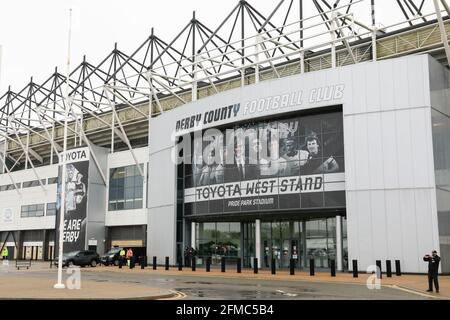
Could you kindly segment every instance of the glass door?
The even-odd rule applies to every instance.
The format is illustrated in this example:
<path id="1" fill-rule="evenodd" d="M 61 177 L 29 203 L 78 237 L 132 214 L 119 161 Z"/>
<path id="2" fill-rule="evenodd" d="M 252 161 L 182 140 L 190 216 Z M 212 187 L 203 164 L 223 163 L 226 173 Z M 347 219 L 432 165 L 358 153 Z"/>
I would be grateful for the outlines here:
<path id="1" fill-rule="evenodd" d="M 300 259 L 300 254 L 299 249 L 300 251 L 299 245 L 299 241 L 297 240 L 291 240 L 290 253 L 290 259 L 291 257 L 294 261 L 294 267 L 297 268 L 300 266 L 301 266 Z"/>
<path id="2" fill-rule="evenodd" d="M 291 247 L 291 240 L 289 239 L 287 240 L 283 240 L 282 250 L 281 255 L 281 268 L 289 268 L 290 266 L 290 261 L 292 252 Z"/>
<path id="3" fill-rule="evenodd" d="M 272 239 L 271 254 L 271 264 L 274 260 L 277 268 L 279 268 L 282 266 L 280 265 L 281 259 L 281 240 L 279 239 Z"/>

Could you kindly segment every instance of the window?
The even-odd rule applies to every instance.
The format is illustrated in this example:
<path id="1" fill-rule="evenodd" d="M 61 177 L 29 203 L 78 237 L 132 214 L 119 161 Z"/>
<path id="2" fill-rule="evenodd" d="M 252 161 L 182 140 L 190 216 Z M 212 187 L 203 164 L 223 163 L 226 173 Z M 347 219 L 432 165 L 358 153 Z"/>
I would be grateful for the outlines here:
<path id="1" fill-rule="evenodd" d="M 27 188 L 40 186 L 39 180 L 34 180 L 32 181 L 23 182 L 22 184 L 22 188 Z M 42 179 L 41 182 L 44 186 L 46 183 L 46 179 Z"/>
<path id="2" fill-rule="evenodd" d="M 56 214 L 56 203 L 48 203 L 47 206 L 46 215 L 49 216 L 55 216 Z"/>
<path id="3" fill-rule="evenodd" d="M 51 184 L 57 184 L 58 180 L 58 178 L 56 177 L 52 178 L 48 178 L 48 182 L 49 186 Z"/>
<path id="4" fill-rule="evenodd" d="M 22 206 L 21 209 L 21 216 L 22 218 L 35 217 L 40 217 L 44 216 L 44 209 L 45 205 L 43 204 L 38 204 L 34 205 L 30 205 Z"/>
<path id="5" fill-rule="evenodd" d="M 139 168 L 135 165 L 125 167 L 110 169 L 109 199 L 109 211 L 113 211 L 135 209 L 143 208 L 143 178 L 140 173 Z M 143 167 L 141 164 L 141 168 L 143 171 Z"/>
<path id="6" fill-rule="evenodd" d="M 13 184 L 8 184 L 10 185 L 6 185 L 0 186 L 0 192 L 12 190 L 16 190 L 15 189 Z M 20 183 L 17 183 L 16 185 L 17 189 L 20 189 Z"/>

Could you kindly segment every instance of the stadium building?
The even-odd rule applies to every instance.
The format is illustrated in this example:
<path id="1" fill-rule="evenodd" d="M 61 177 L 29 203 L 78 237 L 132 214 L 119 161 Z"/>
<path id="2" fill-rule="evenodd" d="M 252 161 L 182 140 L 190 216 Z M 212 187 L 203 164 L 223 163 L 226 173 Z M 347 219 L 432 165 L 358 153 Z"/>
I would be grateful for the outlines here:
<path id="1" fill-rule="evenodd" d="M 315 10 L 305 19 L 302 1 L 281 1 L 267 17 L 245 1 L 240 1 L 218 28 L 209 28 L 194 16 L 173 41 L 165 42 L 153 33 L 129 56 L 116 47 L 98 66 L 85 61 L 74 68 L 68 80 L 56 70 L 42 85 L 32 81 L 18 93 L 10 88 L 0 99 L 0 247 L 8 246 L 10 258 L 46 260 L 55 258 L 61 202 L 57 198 L 65 181 L 64 252 L 91 248 L 101 254 L 113 247 L 132 247 L 136 255 L 157 256 L 161 263 L 167 255 L 172 263 L 183 258 L 186 246 L 196 248 L 199 265 L 209 256 L 216 265 L 224 256 L 229 264 L 241 257 L 244 267 L 251 267 L 256 257 L 260 268 L 269 268 L 274 258 L 278 268 L 288 268 L 290 259 L 294 259 L 298 268 L 307 268 L 312 259 L 318 268 L 328 268 L 334 260 L 339 270 L 352 271 L 351 260 L 357 260 L 361 271 L 378 261 L 400 260 L 403 272 L 422 273 L 428 270 L 421 257 L 436 248 L 442 257 L 441 272 L 450 273 L 450 85 L 448 33 L 450 28 L 447 1 L 437 1 L 428 9 L 414 2 L 392 3 L 393 10 L 400 10 L 405 19 L 390 27 L 377 25 L 375 1 L 341 1 L 336 5 L 314 1 Z M 369 23 L 355 13 L 366 10 L 371 18 Z M 69 84 L 69 99 L 62 93 Z M 65 118 L 68 122 L 66 140 L 64 132 Z M 65 140 L 69 150 L 62 153 Z"/>

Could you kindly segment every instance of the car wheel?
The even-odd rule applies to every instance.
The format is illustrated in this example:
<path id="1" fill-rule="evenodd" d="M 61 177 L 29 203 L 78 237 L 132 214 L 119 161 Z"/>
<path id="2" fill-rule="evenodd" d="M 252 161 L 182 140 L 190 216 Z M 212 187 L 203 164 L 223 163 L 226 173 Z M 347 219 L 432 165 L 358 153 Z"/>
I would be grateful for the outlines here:
<path id="1" fill-rule="evenodd" d="M 90 264 L 92 268 L 93 267 L 96 267 L 97 265 L 97 264 L 96 260 L 92 260 Z"/>
<path id="2" fill-rule="evenodd" d="M 117 266 L 119 265 L 119 261 L 117 258 L 114 262 L 114 265 Z"/>
<path id="3" fill-rule="evenodd" d="M 68 267 L 73 267 L 74 265 L 73 261 L 69 261 L 67 264 Z"/>

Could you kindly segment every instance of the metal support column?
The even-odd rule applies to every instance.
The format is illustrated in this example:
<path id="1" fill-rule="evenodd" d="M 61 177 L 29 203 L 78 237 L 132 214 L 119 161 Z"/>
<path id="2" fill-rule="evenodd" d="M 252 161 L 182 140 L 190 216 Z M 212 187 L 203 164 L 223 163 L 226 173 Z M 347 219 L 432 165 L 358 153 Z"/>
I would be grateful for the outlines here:
<path id="1" fill-rule="evenodd" d="M 376 25 L 376 19 L 375 4 L 375 0 L 371 0 L 371 6 L 372 26 L 372 59 L 375 63 L 377 60 L 377 33 L 378 31 Z"/>
<path id="2" fill-rule="evenodd" d="M 449 5 L 448 5 L 446 0 L 441 0 L 441 2 L 444 7 L 446 11 L 448 16 L 450 16 L 450 9 Z"/>
<path id="3" fill-rule="evenodd" d="M 3 166 L 2 171 L 3 175 L 6 171 L 7 170 L 6 165 L 7 146 L 7 142 L 8 143 L 7 139 L 5 139 L 4 142 L 2 158 Z"/>
<path id="4" fill-rule="evenodd" d="M 194 248 L 195 248 L 196 244 L 196 222 L 192 221 L 191 224 L 191 247 Z"/>
<path id="5" fill-rule="evenodd" d="M 337 28 L 336 23 L 336 16 L 335 12 L 332 13 L 330 33 L 331 37 L 331 66 L 333 69 L 336 68 L 337 64 L 336 51 L 336 32 Z"/>
<path id="6" fill-rule="evenodd" d="M 192 101 L 197 101 L 198 97 L 198 81 L 197 83 L 198 75 L 198 64 L 199 56 L 197 55 L 195 55 L 194 60 L 193 78 L 192 89 Z"/>
<path id="7" fill-rule="evenodd" d="M 28 131 L 26 137 L 26 149 L 24 150 L 25 152 L 26 160 L 32 161 L 31 160 L 31 158 L 30 160 L 28 152 L 29 148 L 29 140 L 30 136 Z M 25 161 L 25 170 L 29 169 L 28 168 L 28 161 Z M 20 138 L 21 137 L 17 138 L 20 139 Z M 26 150 L 28 151 L 25 151 Z"/>
<path id="8" fill-rule="evenodd" d="M 262 268 L 261 267 L 261 221 L 260 219 L 256 219 L 255 224 L 255 256 L 258 260 L 258 269 Z"/>
<path id="9" fill-rule="evenodd" d="M 54 152 L 54 148 L 52 147 L 51 146 L 50 155 L 50 165 L 53 165 Z M 55 125 L 53 123 L 52 127 L 51 136 L 52 141 L 54 141 L 55 136 L 54 133 L 55 129 Z"/>
<path id="10" fill-rule="evenodd" d="M 441 39 L 443 43 L 447 59 L 447 61 L 450 67 L 450 48 L 448 40 L 448 36 L 446 31 L 441 12 L 438 0 L 433 0 L 439 25 L 441 35 Z"/>
<path id="11" fill-rule="evenodd" d="M 336 262 L 337 266 L 336 266 L 338 271 L 343 271 L 343 245 L 342 224 L 342 217 L 338 215 L 337 217 L 336 215 Z"/>
<path id="12" fill-rule="evenodd" d="M 261 34 L 259 34 L 256 36 L 255 47 L 255 82 L 256 84 L 260 82 L 260 76 L 259 61 L 260 47 L 262 42 L 262 38 Z"/>

